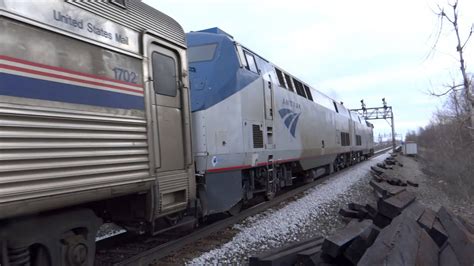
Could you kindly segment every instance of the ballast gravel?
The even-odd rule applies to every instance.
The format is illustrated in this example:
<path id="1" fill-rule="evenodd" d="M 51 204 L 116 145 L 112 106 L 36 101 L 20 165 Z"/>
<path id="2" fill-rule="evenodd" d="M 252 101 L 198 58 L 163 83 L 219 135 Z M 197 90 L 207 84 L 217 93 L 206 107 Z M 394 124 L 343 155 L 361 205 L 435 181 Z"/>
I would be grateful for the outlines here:
<path id="1" fill-rule="evenodd" d="M 261 213 L 247 218 L 240 223 L 233 226 L 233 230 L 237 231 L 233 238 L 229 241 L 185 263 L 192 265 L 225 264 L 245 264 L 250 256 L 263 252 L 269 249 L 279 247 L 295 241 L 318 235 L 326 236 L 344 224 L 344 220 L 337 214 L 338 210 L 349 202 L 356 202 L 367 203 L 367 194 L 371 192 L 368 185 L 370 166 L 382 161 L 388 156 L 384 154 L 373 158 L 367 162 L 354 166 L 348 171 L 335 175 L 323 183 L 307 191 L 300 197 L 290 202 L 283 203 L 278 207 L 271 208 Z"/>

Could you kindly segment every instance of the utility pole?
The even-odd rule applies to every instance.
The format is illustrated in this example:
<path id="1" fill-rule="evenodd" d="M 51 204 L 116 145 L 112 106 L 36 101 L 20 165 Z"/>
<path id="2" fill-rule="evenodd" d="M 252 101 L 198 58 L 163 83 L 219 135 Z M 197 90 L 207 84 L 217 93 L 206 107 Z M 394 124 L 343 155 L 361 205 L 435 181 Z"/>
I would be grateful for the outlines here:
<path id="1" fill-rule="evenodd" d="M 396 146 L 395 136 L 394 117 L 392 109 L 392 106 L 387 106 L 387 104 L 384 97 L 382 100 L 383 106 L 381 107 L 375 107 L 367 108 L 365 102 L 364 104 L 364 100 L 361 100 L 361 109 L 354 109 L 350 110 L 356 112 L 361 116 L 365 118 L 365 120 L 373 120 L 384 119 L 390 124 L 392 133 L 392 146 L 393 152 L 395 152 Z M 388 120 L 386 119 L 390 119 L 390 123 Z"/>

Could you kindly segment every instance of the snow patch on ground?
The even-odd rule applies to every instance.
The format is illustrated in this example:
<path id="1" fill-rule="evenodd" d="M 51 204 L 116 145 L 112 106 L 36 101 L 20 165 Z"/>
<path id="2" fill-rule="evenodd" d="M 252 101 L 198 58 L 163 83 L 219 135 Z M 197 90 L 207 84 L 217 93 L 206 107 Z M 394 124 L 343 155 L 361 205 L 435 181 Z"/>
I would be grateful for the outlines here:
<path id="1" fill-rule="evenodd" d="M 188 263 L 188 264 L 196 265 L 230 263 L 237 263 L 239 258 L 244 257 L 250 251 L 263 251 L 272 248 L 278 247 L 290 242 L 298 240 L 298 234 L 312 221 L 311 217 L 325 215 L 329 215 L 327 208 L 327 204 L 337 199 L 346 192 L 359 180 L 365 177 L 370 170 L 370 166 L 382 161 L 386 158 L 385 154 L 371 159 L 368 163 L 363 163 L 352 167 L 350 171 L 338 174 L 321 184 L 305 192 L 304 196 L 278 210 L 269 209 L 264 212 L 248 218 L 238 224 L 234 225 L 234 228 L 240 231 L 232 240 L 217 248 L 201 255 Z"/>

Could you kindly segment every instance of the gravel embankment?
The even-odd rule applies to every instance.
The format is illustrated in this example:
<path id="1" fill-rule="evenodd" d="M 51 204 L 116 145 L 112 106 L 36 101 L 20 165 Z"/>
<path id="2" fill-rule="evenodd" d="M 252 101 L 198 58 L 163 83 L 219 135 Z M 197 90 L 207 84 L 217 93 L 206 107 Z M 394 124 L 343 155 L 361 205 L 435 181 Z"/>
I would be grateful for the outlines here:
<path id="1" fill-rule="evenodd" d="M 371 188 L 367 185 L 370 178 L 369 171 L 371 165 L 382 161 L 387 155 L 382 155 L 372 159 L 368 162 L 354 166 L 351 170 L 338 174 L 321 184 L 307 191 L 292 201 L 283 203 L 278 206 L 246 219 L 240 223 L 189 246 L 160 262 L 163 263 L 184 263 L 197 265 L 210 264 L 245 264 L 249 257 L 269 249 L 277 247 L 312 236 L 319 235 L 325 236 L 344 225 L 344 221 L 338 214 L 338 210 L 349 202 L 367 202 L 368 194 L 372 195 Z"/>

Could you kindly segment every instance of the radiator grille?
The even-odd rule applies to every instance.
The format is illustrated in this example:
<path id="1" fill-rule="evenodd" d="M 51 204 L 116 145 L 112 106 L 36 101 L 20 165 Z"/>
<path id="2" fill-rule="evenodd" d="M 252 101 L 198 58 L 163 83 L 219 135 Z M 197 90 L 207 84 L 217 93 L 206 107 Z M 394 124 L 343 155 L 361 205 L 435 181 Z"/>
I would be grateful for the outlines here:
<path id="1" fill-rule="evenodd" d="M 0 105 L 0 203 L 77 191 L 141 182 L 149 179 L 148 152 L 147 147 L 146 124 L 144 118 L 132 118 L 124 116 L 108 116 L 89 114 L 68 113 L 63 111 L 49 111 L 18 108 Z"/>
<path id="2" fill-rule="evenodd" d="M 256 148 L 263 148 L 263 132 L 260 128 L 260 125 L 252 125 L 253 139 L 253 147 Z"/>
<path id="3" fill-rule="evenodd" d="M 345 132 L 341 132 L 341 146 L 350 146 L 350 137 L 349 133 Z"/>

